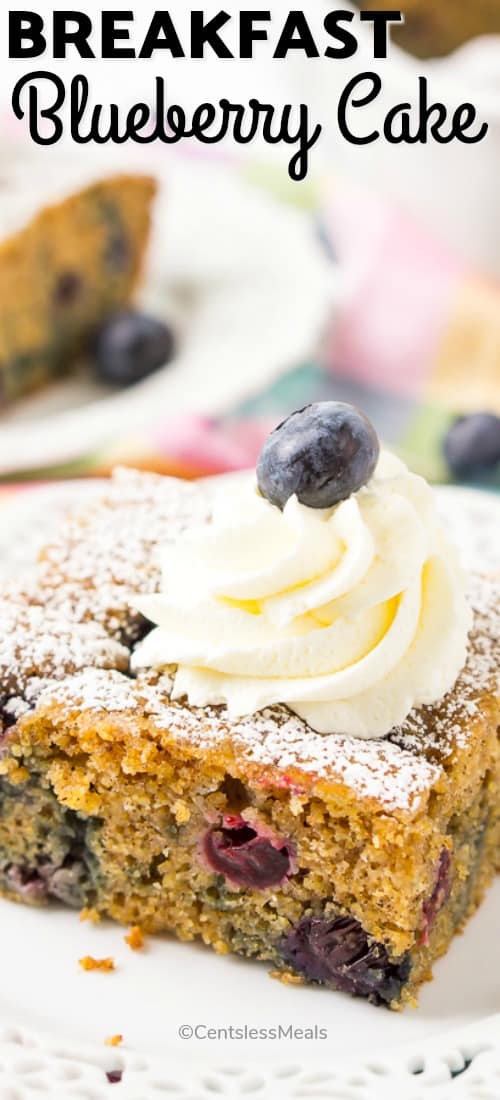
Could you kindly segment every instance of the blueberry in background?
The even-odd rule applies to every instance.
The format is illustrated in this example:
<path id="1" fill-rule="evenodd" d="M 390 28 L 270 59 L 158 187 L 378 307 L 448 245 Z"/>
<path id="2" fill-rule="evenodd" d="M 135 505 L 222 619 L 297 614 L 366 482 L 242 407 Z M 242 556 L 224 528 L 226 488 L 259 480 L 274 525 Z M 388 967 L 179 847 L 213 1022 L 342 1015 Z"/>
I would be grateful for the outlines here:
<path id="1" fill-rule="evenodd" d="M 444 453 L 451 473 L 457 478 L 465 479 L 490 473 L 500 464 L 500 417 L 488 412 L 467 415 L 457 418 L 450 428 L 444 442 Z"/>
<path id="2" fill-rule="evenodd" d="M 257 465 L 257 479 L 260 493 L 281 510 L 294 493 L 304 505 L 315 508 L 328 508 L 347 498 L 366 484 L 374 472 L 380 452 L 379 440 L 373 426 L 366 416 L 352 405 L 331 401 L 312 404 L 292 414 L 271 433 L 264 444 Z"/>
<path id="3" fill-rule="evenodd" d="M 173 333 L 170 327 L 162 321 L 145 313 L 133 310 L 128 310 L 116 314 L 110 318 L 96 334 L 93 348 L 95 373 L 100 380 L 116 386 L 127 386 L 142 380 L 171 360 L 175 349 L 175 343 Z"/>
<path id="4" fill-rule="evenodd" d="M 318 217 L 315 223 L 315 229 L 316 237 L 329 260 L 333 262 L 337 262 L 337 255 L 332 241 L 330 232 L 327 223 L 322 217 Z"/>

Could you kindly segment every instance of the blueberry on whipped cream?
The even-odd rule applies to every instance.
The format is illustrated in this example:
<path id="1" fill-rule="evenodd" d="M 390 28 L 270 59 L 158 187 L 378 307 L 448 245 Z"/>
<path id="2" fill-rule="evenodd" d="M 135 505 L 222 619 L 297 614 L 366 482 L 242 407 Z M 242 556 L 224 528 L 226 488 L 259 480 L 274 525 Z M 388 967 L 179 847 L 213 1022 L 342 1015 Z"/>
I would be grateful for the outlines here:
<path id="1" fill-rule="evenodd" d="M 337 421 L 329 402 L 296 415 L 321 423 L 319 451 L 309 458 L 290 427 L 289 454 L 296 458 L 294 479 L 285 484 L 287 447 L 278 446 L 280 471 L 271 476 L 273 446 L 265 444 L 259 463 L 259 484 L 254 472 L 222 481 L 210 524 L 187 532 L 164 553 L 162 591 L 138 600 L 138 609 L 157 626 L 135 650 L 134 668 L 174 665 L 174 698 L 186 698 L 192 706 L 225 704 L 232 719 L 250 715 L 276 704 L 285 704 L 319 733 L 379 738 L 404 721 L 414 707 L 438 702 L 452 687 L 465 662 L 470 616 L 456 554 L 437 518 L 432 489 L 393 455 L 379 451 L 373 428 L 350 430 L 360 414 L 341 405 Z M 326 467 L 335 453 L 334 438 L 327 443 L 325 424 L 339 424 L 339 454 L 327 472 Z M 263 493 L 282 480 L 279 503 L 272 503 Z M 344 445 L 348 423 L 352 445 Z M 320 507 L 323 489 L 330 504 Z M 315 492 L 313 472 L 318 474 Z"/>
<path id="2" fill-rule="evenodd" d="M 257 482 L 263 496 L 282 509 L 293 494 L 303 504 L 313 508 L 329 508 L 350 496 L 368 482 L 376 467 L 380 449 L 377 434 L 367 417 L 354 407 L 340 402 L 330 401 L 312 404 L 292 414 L 270 434 L 263 447 L 257 465 Z"/>

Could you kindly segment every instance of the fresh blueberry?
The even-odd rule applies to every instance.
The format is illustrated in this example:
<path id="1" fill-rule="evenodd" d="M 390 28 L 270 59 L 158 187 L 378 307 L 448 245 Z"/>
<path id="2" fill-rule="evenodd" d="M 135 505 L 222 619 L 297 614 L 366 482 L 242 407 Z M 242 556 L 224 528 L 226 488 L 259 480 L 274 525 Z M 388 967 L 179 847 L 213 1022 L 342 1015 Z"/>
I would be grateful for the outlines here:
<path id="1" fill-rule="evenodd" d="M 212 870 L 225 876 L 228 880 L 236 885 L 253 889 L 264 889 L 279 885 L 289 873 L 291 865 L 290 853 L 284 841 L 259 835 L 256 830 L 247 824 L 243 819 L 238 819 L 233 827 L 219 826 L 208 830 L 202 841 L 202 849 L 205 859 Z"/>
<path id="2" fill-rule="evenodd" d="M 444 441 L 444 454 L 451 472 L 457 478 L 469 478 L 491 472 L 500 462 L 500 418 L 492 413 L 484 412 L 460 417 L 452 424 Z"/>
<path id="3" fill-rule="evenodd" d="M 271 433 L 264 444 L 257 465 L 257 479 L 261 494 L 273 504 L 282 509 L 294 493 L 304 505 L 314 508 L 329 508 L 348 497 L 366 484 L 375 470 L 380 450 L 378 438 L 370 421 L 356 407 L 338 402 L 328 401 L 312 404 L 291 415 Z"/>
<path id="4" fill-rule="evenodd" d="M 389 1004 L 400 997 L 401 990 L 409 975 L 410 964 L 406 956 L 396 963 L 391 961 L 384 945 L 369 938 L 359 922 L 350 916 L 342 916 L 329 920 L 311 917 L 303 918 L 296 927 L 291 930 L 278 946 L 284 961 L 310 981 L 330 986 L 337 990 L 366 998 L 374 1004 Z"/>
<path id="5" fill-rule="evenodd" d="M 126 386 L 138 382 L 169 362 L 173 356 L 175 344 L 171 328 L 162 321 L 137 311 L 129 310 L 115 315 L 101 328 L 96 337 L 94 346 L 95 368 L 98 378 L 113 385 Z"/>

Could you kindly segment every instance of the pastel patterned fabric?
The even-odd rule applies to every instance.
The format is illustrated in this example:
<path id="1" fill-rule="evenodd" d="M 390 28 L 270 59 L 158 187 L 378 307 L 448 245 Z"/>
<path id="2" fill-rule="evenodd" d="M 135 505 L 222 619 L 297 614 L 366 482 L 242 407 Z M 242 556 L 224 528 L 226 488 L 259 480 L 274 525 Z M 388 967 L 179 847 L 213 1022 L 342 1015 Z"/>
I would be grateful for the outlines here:
<path id="1" fill-rule="evenodd" d="M 276 382 L 219 418 L 188 417 L 153 420 L 147 434 L 134 438 L 113 438 L 102 452 L 86 455 L 73 466 L 50 471 L 50 476 L 105 475 L 114 464 L 123 463 L 189 478 L 252 466 L 266 433 L 287 413 L 311 401 L 331 398 L 355 402 L 371 417 L 384 441 L 398 451 L 415 469 L 434 482 L 449 479 L 441 444 L 452 420 L 461 413 L 486 410 L 500 412 L 500 285 L 468 270 L 451 252 L 400 210 L 354 186 L 327 179 L 321 189 L 321 198 L 311 210 L 312 221 L 325 247 L 340 264 L 346 289 L 341 304 L 321 347 L 310 362 L 291 364 Z M 486 482 L 500 489 L 499 473 Z M 268 172 L 260 184 L 269 184 Z"/>

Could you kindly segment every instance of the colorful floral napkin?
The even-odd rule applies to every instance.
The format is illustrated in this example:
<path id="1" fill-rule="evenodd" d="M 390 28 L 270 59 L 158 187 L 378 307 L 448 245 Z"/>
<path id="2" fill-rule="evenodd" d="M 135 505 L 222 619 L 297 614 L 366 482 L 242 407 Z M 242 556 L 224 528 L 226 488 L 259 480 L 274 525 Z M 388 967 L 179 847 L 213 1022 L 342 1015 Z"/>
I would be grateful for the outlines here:
<path id="1" fill-rule="evenodd" d="M 187 477 L 216 473 L 253 465 L 264 436 L 285 414 L 311 401 L 330 398 L 350 401 L 360 406 L 372 418 L 384 442 L 396 449 L 413 467 L 434 482 L 450 479 L 441 447 L 448 428 L 457 415 L 473 411 L 500 411 L 500 285 L 468 269 L 451 251 L 398 208 L 352 184 L 329 178 L 315 195 L 308 189 L 312 231 L 318 233 L 326 250 L 339 261 L 344 275 L 344 298 L 320 349 L 312 349 L 310 362 L 293 364 L 274 383 L 252 395 L 246 402 L 213 419 L 198 416 L 153 420 L 149 430 L 135 438 L 111 438 L 107 447 L 66 468 L 40 472 L 40 477 L 105 475 L 114 464 L 123 463 Z M 304 192 L 292 187 L 283 195 L 283 202 L 304 200 Z M 268 171 L 257 180 L 259 186 L 274 187 L 275 181 Z M 500 489 L 499 471 L 485 483 Z"/>

